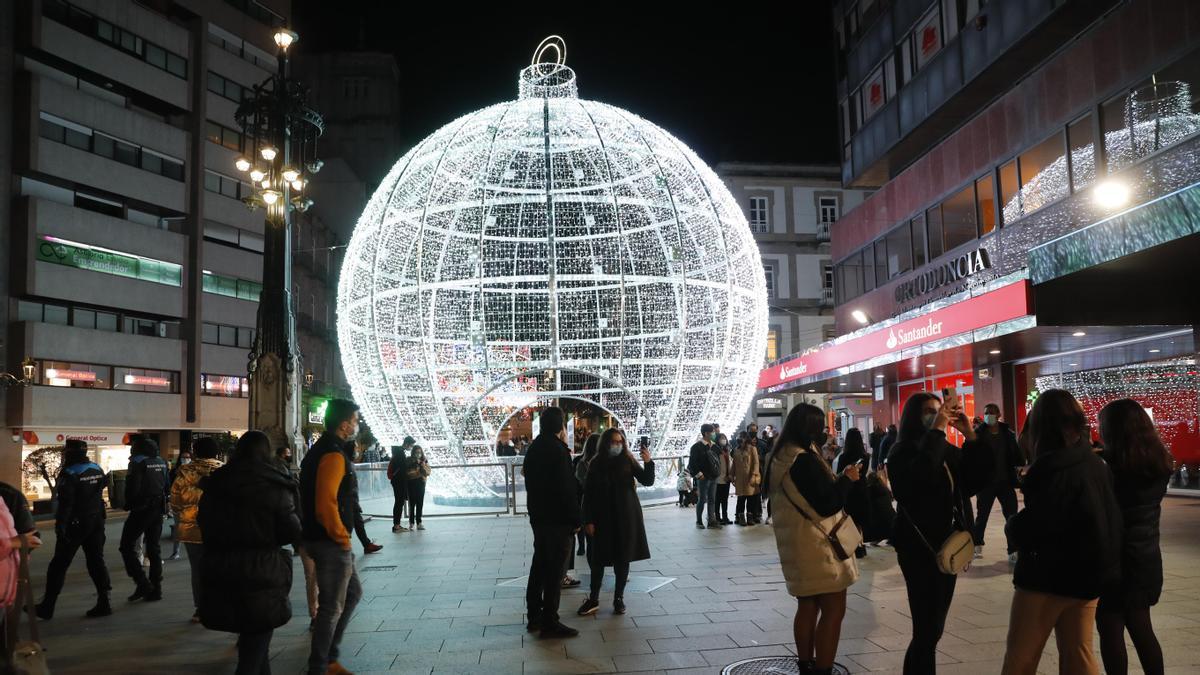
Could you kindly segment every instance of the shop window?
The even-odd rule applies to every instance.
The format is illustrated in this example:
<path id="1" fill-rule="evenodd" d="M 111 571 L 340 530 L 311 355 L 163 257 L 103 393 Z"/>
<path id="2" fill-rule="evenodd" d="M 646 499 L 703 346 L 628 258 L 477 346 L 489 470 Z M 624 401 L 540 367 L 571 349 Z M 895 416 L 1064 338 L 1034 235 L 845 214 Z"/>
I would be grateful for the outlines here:
<path id="1" fill-rule="evenodd" d="M 976 181 L 976 190 L 978 209 L 979 237 L 988 234 L 996 228 L 996 212 L 994 180 L 990 174 Z"/>
<path id="2" fill-rule="evenodd" d="M 51 361 L 39 361 L 37 384 L 59 387 L 106 389 L 110 388 L 110 367 L 92 364 Z"/>
<path id="3" fill-rule="evenodd" d="M 887 262 L 888 279 L 890 279 L 912 270 L 912 243 L 908 223 L 891 231 L 886 237 L 888 257 Z"/>
<path id="4" fill-rule="evenodd" d="M 1096 179 L 1095 149 L 1094 142 L 1093 119 L 1090 114 L 1068 126 L 1068 139 L 1070 151 L 1070 169 L 1072 189 L 1077 191 L 1086 187 Z"/>
<path id="5" fill-rule="evenodd" d="M 976 203 L 974 186 L 972 183 L 956 194 L 944 201 L 942 205 L 942 226 L 945 251 L 950 251 L 961 245 L 976 239 L 978 230 L 976 219 Z"/>
<path id="6" fill-rule="evenodd" d="M 172 371 L 153 370 L 136 368 L 116 367 L 114 371 L 114 381 L 113 388 L 120 390 L 160 393 L 179 393 L 179 374 Z"/>

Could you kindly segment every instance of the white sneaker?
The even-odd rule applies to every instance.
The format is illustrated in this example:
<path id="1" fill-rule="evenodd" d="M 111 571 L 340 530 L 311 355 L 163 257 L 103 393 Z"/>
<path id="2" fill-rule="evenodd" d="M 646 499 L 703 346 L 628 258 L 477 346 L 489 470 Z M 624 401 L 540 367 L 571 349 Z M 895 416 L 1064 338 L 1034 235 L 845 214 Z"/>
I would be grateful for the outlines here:
<path id="1" fill-rule="evenodd" d="M 1019 555 L 1015 552 L 1008 554 L 1008 560 L 1009 564 L 1014 566 L 1017 564 L 1018 556 Z"/>
<path id="2" fill-rule="evenodd" d="M 983 556 L 983 546 L 976 545 L 974 549 L 974 559 L 981 559 Z"/>
<path id="3" fill-rule="evenodd" d="M 422 531 L 426 529 L 421 523 L 418 523 L 416 527 L 417 530 L 422 530 Z"/>

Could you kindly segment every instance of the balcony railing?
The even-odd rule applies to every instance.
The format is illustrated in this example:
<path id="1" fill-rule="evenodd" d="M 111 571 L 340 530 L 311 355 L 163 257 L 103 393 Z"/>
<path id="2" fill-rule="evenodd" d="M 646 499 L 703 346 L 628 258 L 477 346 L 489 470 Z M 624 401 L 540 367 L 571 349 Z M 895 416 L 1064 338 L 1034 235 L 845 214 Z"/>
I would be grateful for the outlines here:
<path id="1" fill-rule="evenodd" d="M 816 236 L 819 241 L 828 242 L 831 238 L 831 223 L 825 222 L 818 222 L 816 230 Z"/>
<path id="2" fill-rule="evenodd" d="M 830 287 L 823 287 L 820 302 L 821 307 L 832 307 L 834 304 L 834 290 Z"/>

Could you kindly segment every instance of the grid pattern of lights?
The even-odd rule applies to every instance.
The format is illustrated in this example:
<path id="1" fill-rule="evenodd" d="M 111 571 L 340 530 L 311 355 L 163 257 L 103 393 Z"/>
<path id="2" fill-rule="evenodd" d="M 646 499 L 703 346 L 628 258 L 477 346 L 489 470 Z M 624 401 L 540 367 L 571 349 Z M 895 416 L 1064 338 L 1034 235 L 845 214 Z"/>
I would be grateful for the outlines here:
<path id="1" fill-rule="evenodd" d="M 564 397 L 588 400 L 614 413 L 632 434 L 651 436 L 654 455 L 685 453 L 705 421 L 734 429 L 750 403 L 765 347 L 767 310 L 765 282 L 757 248 L 741 211 L 721 181 L 689 148 L 660 128 L 624 110 L 576 97 L 574 72 L 560 64 L 535 64 L 521 73 L 520 98 L 469 114 L 433 133 L 398 161 L 366 206 L 347 249 L 338 292 L 338 332 L 347 378 L 374 431 L 385 445 L 414 435 L 434 462 L 483 462 L 491 459 L 496 435 L 510 416 L 531 403 Z"/>

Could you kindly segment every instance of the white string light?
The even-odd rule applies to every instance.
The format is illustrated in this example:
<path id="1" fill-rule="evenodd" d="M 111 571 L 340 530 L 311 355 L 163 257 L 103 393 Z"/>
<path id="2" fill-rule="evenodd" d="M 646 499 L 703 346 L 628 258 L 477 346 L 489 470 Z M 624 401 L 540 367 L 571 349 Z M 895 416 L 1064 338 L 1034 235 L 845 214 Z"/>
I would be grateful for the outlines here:
<path id="1" fill-rule="evenodd" d="M 574 72 L 556 55 L 555 63 L 535 63 L 520 73 L 520 98 L 469 114 L 434 132 L 397 162 L 367 205 L 347 248 L 338 294 L 339 340 L 349 383 L 381 442 L 396 443 L 408 434 L 418 439 L 435 462 L 490 461 L 496 434 L 511 415 L 531 403 L 564 397 L 588 400 L 612 412 L 632 435 L 650 435 L 654 455 L 683 454 L 706 421 L 734 429 L 751 401 L 765 350 L 767 310 L 765 281 L 757 248 L 742 212 L 720 180 L 689 148 L 660 128 L 622 109 L 577 98 Z M 466 497 L 480 492 L 469 479 L 447 489 Z"/>

